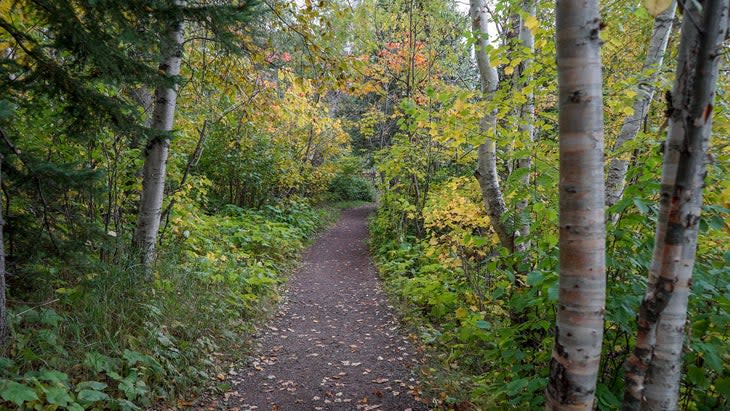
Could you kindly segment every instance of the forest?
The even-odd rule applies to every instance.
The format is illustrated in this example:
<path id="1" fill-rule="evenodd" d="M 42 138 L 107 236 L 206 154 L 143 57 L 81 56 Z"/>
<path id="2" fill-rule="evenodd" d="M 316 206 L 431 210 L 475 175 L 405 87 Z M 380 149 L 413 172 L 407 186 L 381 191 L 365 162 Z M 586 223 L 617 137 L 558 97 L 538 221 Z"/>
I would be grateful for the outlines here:
<path id="1" fill-rule="evenodd" d="M 730 406 L 730 17 L 729 0 L 0 0 L 0 409 L 17 410 L 534 410 L 728 410 Z"/>

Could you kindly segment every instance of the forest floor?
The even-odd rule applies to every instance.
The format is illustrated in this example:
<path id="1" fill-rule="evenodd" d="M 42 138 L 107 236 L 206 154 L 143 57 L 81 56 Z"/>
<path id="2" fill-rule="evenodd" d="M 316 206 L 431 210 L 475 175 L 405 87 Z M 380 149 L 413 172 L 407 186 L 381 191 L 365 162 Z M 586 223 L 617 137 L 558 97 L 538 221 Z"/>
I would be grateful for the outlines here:
<path id="1" fill-rule="evenodd" d="M 418 380 L 412 369 L 420 362 L 419 350 L 406 338 L 381 286 L 376 269 L 370 259 L 367 246 L 367 217 L 373 206 L 364 206 L 343 211 L 340 220 L 328 230 L 304 253 L 302 266 L 292 276 L 275 317 L 267 324 L 261 326 L 255 338 L 255 350 L 247 365 L 230 372 L 226 378 L 232 389 L 219 396 L 208 396 L 195 408 L 217 410 L 395 410 L 427 410 L 427 406 L 419 401 Z"/>

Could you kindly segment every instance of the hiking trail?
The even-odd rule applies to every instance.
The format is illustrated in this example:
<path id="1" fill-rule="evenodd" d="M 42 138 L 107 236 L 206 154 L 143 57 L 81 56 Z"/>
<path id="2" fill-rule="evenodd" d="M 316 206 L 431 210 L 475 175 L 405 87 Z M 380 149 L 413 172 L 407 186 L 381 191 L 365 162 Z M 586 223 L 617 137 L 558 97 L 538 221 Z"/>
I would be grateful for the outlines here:
<path id="1" fill-rule="evenodd" d="M 322 235 L 303 253 L 301 266 L 291 277 L 275 317 L 260 327 L 254 338 L 255 350 L 246 367 L 233 371 L 228 381 L 233 388 L 226 393 L 210 399 L 204 409 L 287 411 L 306 410 L 427 410 L 428 406 L 418 401 L 420 393 L 413 369 L 421 358 L 414 345 L 405 337 L 381 286 L 376 269 L 370 259 L 367 244 L 367 216 L 373 209 L 372 205 L 343 210 L 340 220 Z"/>

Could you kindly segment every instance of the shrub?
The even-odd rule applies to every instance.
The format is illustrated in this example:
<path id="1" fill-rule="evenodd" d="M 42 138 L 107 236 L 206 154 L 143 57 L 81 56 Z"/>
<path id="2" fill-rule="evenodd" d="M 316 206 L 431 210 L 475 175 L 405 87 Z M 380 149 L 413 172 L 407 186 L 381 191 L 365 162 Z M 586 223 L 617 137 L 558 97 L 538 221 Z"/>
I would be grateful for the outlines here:
<path id="1" fill-rule="evenodd" d="M 338 201 L 373 201 L 373 190 L 371 184 L 365 178 L 358 176 L 339 174 L 330 183 L 328 190 L 332 195 L 332 199 Z"/>
<path id="2" fill-rule="evenodd" d="M 246 339 L 241 337 L 252 330 L 252 324 L 261 314 L 266 301 L 276 298 L 277 286 L 282 283 L 306 240 L 322 223 L 324 214 L 299 201 L 254 211 L 228 205 L 218 214 L 206 215 L 191 201 L 180 201 L 171 219 L 171 233 L 149 280 L 138 264 L 123 264 L 136 259 L 127 256 L 112 264 L 90 258 L 76 262 L 69 269 L 83 274 L 72 278 L 57 270 L 46 270 L 45 277 L 53 276 L 54 289 L 47 294 L 39 291 L 23 300 L 45 302 L 39 306 L 13 305 L 9 316 L 12 333 L 10 342 L 0 354 L 0 409 L 104 409 L 133 410 L 147 408 L 161 399 L 175 400 L 215 374 L 224 362 L 220 352 L 242 354 Z"/>

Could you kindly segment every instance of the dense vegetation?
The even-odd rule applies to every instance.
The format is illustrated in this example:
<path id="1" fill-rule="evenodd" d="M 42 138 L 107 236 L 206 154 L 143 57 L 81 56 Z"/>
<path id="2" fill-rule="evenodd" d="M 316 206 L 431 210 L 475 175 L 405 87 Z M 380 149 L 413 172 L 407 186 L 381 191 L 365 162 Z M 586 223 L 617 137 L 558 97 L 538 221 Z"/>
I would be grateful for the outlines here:
<path id="1" fill-rule="evenodd" d="M 244 352 L 253 321 L 266 311 L 307 240 L 337 214 L 332 202 L 373 200 L 377 191 L 378 209 L 371 222 L 371 248 L 386 285 L 427 350 L 429 359 L 420 371 L 432 403 L 445 409 L 533 409 L 545 407 L 553 345 L 560 342 L 554 331 L 560 298 L 561 193 L 561 114 L 566 112 L 558 81 L 555 3 L 541 0 L 472 1 L 470 10 L 462 2 L 437 0 L 283 1 L 0 0 L 0 136 L 4 288 L 0 287 L 0 349 L 0 407 L 24 409 L 139 409 L 162 401 L 185 408 L 190 392 Z M 686 63 L 687 20 L 704 18 L 703 8 L 718 7 L 727 16 L 727 1 L 705 0 L 688 5 L 664 1 L 602 2 L 592 42 L 601 46 L 597 93 L 592 102 L 601 113 L 607 175 L 605 233 L 606 299 L 595 394 L 598 409 L 619 409 L 627 387 L 625 365 L 637 342 L 637 318 L 654 259 L 655 230 L 663 223 L 662 168 L 675 113 L 677 59 Z M 714 100 L 704 118 L 713 120 L 707 167 L 686 325 L 679 407 L 694 410 L 724 409 L 730 405 L 730 255 L 728 248 L 730 86 L 727 45 L 712 59 L 721 65 Z"/>
<path id="2" fill-rule="evenodd" d="M 240 357 L 253 322 L 267 307 L 308 238 L 331 219 L 336 209 L 322 205 L 327 201 L 370 200 L 369 184 L 361 182 L 359 159 L 350 156 L 349 139 L 309 72 L 298 70 L 308 54 L 297 39 L 282 29 L 293 21 L 274 19 L 262 3 L 213 4 L 175 8 L 170 2 L 78 1 L 29 2 L 1 1 L 0 10 L 1 87 L 0 116 L 3 162 L 2 197 L 5 243 L 9 338 L 0 351 L 0 408 L 71 409 L 91 408 L 138 409 L 161 400 L 184 398 L 223 363 Z M 170 141 L 155 263 L 145 266 L 133 241 L 144 166 L 154 141 Z M 180 76 L 167 77 L 156 69 L 165 52 L 164 26 L 183 13 L 187 24 Z M 178 90 L 174 129 L 162 130 L 152 127 L 153 92 L 175 84 Z M 290 13 L 285 2 L 275 6 L 278 13 Z M 289 48 L 273 47 L 288 42 Z"/>
<path id="3" fill-rule="evenodd" d="M 467 32 L 450 28 L 464 21 L 441 2 L 418 2 L 430 12 L 411 23 L 395 17 L 410 10 L 407 1 L 382 11 L 383 19 L 371 28 L 387 40 L 371 66 L 374 73 L 389 73 L 385 79 L 374 76 L 364 81 L 377 97 L 368 107 L 363 135 L 374 145 L 387 141 L 372 157 L 381 177 L 382 203 L 372 225 L 372 245 L 384 277 L 392 293 L 403 302 L 422 339 L 433 349 L 433 361 L 425 368 L 433 394 L 445 407 L 492 409 L 543 407 L 553 341 L 559 272 L 558 237 L 558 151 L 554 14 L 552 2 L 538 2 L 535 15 L 513 2 L 498 2 L 491 11 L 500 36 L 488 46 L 492 64 L 499 70 L 499 84 L 490 101 L 479 100 L 475 84 L 473 72 L 453 63 L 469 57 L 475 38 Z M 619 200 L 607 208 L 607 293 L 603 351 L 596 390 L 598 409 L 620 408 L 625 382 L 623 367 L 634 344 L 637 310 L 646 288 L 657 216 L 666 121 L 664 95 L 671 86 L 679 36 L 675 21 L 664 66 L 641 69 L 652 34 L 652 18 L 644 7 L 620 2 L 602 5 L 604 86 L 607 162 L 618 157 L 629 160 L 627 183 Z M 680 404 L 682 409 L 725 409 L 730 395 L 729 341 L 730 255 L 727 248 L 728 187 L 728 75 L 720 75 L 714 112 L 712 154 L 705 181 L 705 195 L 689 310 Z M 477 146 L 485 136 L 478 126 L 484 112 L 496 113 L 497 171 L 506 208 L 500 222 L 523 228 L 513 249 L 501 242 L 487 213 L 478 180 L 473 177 L 477 161 Z M 642 123 L 635 138 L 616 148 L 615 142 L 626 118 L 634 115 L 633 103 L 649 86 L 658 88 L 656 100 L 638 120 Z M 517 34 L 520 25 L 534 33 L 534 51 L 523 44 Z M 417 47 L 400 44 L 404 31 Z M 526 104 L 534 97 L 534 117 L 530 117 Z M 519 162 L 529 155 L 532 164 L 526 168 Z M 414 90 L 405 90 L 407 84 L 419 85 Z M 534 136 L 524 124 L 534 125 Z M 451 35 L 435 35 L 440 29 Z"/>

